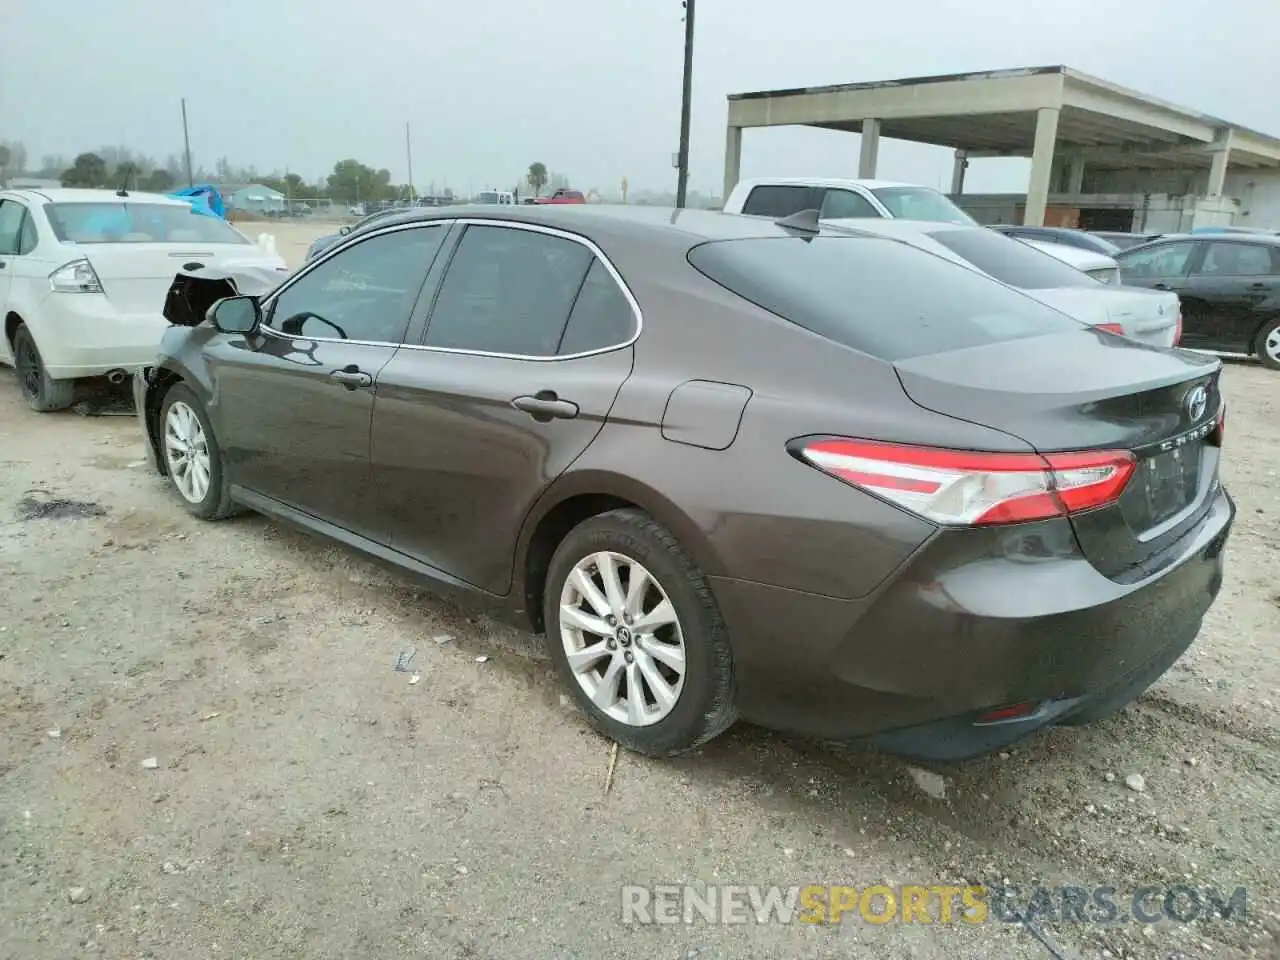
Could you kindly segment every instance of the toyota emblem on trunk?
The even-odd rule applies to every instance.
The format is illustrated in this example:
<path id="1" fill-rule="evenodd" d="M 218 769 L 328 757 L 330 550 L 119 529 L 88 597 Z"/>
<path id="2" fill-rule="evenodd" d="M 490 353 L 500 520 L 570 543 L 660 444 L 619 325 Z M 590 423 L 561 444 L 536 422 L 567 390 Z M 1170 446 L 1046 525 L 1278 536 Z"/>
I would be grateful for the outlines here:
<path id="1" fill-rule="evenodd" d="M 1185 398 L 1185 404 L 1192 423 L 1196 422 L 1202 418 L 1207 408 L 1207 392 L 1204 386 L 1200 384 L 1188 392 Z"/>

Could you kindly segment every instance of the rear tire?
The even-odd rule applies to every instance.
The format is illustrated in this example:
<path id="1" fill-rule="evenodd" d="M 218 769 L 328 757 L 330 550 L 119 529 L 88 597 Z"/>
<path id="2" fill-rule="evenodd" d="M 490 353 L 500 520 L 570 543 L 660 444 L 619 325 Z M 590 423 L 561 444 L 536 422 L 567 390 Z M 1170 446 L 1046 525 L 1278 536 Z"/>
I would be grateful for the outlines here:
<path id="1" fill-rule="evenodd" d="M 691 750 L 724 732 L 736 719 L 731 651 L 727 631 L 705 577 L 669 530 L 641 511 L 622 508 L 590 518 L 572 530 L 560 544 L 551 561 L 545 586 L 544 611 L 549 651 L 564 689 L 574 698 L 594 728 L 632 751 L 656 757 L 667 757 Z"/>
<path id="2" fill-rule="evenodd" d="M 1254 352 L 1262 364 L 1272 370 L 1280 370 L 1280 321 L 1272 320 L 1267 323 L 1257 336 L 1254 346 Z"/>
<path id="3" fill-rule="evenodd" d="M 160 411 L 157 432 L 159 440 L 159 454 L 171 483 L 187 511 L 198 518 L 209 520 L 219 520 L 233 515 L 241 510 L 231 499 L 222 464 L 221 452 L 204 406 L 191 389 L 180 382 L 172 386 L 165 395 Z"/>
<path id="4" fill-rule="evenodd" d="M 38 412 L 51 412 L 65 409 L 71 406 L 74 394 L 75 380 L 56 380 L 49 378 L 33 336 L 25 325 L 20 325 L 15 332 L 13 342 L 14 367 L 23 398 L 32 409 Z"/>

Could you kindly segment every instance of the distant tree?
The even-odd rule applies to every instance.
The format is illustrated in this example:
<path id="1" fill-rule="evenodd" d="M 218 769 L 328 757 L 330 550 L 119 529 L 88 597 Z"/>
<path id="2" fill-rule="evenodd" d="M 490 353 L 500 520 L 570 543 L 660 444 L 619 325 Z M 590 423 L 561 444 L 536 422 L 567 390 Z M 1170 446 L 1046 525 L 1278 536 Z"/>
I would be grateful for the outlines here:
<path id="1" fill-rule="evenodd" d="M 546 185 L 548 178 L 547 169 L 544 163 L 540 162 L 534 162 L 529 165 L 526 179 L 530 187 L 533 188 L 535 196 L 539 195 L 541 188 Z"/>
<path id="2" fill-rule="evenodd" d="M 336 163 L 332 173 L 327 176 L 327 194 L 335 201 L 349 203 L 393 199 L 396 194 L 390 183 L 391 177 L 390 172 L 385 169 L 375 170 L 353 158 L 349 158 Z"/>
<path id="3" fill-rule="evenodd" d="M 0 150 L 4 151 L 5 156 L 0 163 L 0 183 L 7 182 L 8 177 L 27 172 L 27 152 L 24 144 L 20 141 L 0 141 Z"/>
<path id="4" fill-rule="evenodd" d="M 94 188 L 106 186 L 108 179 L 108 173 L 107 166 L 102 157 L 95 153 L 89 152 L 78 155 L 73 162 L 72 166 L 63 172 L 60 177 L 61 182 L 64 187 L 83 187 Z"/>
<path id="5" fill-rule="evenodd" d="M 139 186 L 142 190 L 159 193 L 167 193 L 175 187 L 177 181 L 173 174 L 166 169 L 158 167 L 141 179 Z"/>
<path id="6" fill-rule="evenodd" d="M 452 188 L 445 187 L 442 192 L 442 196 L 447 200 L 453 200 L 455 196 Z"/>
<path id="7" fill-rule="evenodd" d="M 12 154 L 11 149 L 6 145 L 0 142 L 0 187 L 6 187 L 8 183 L 8 167 L 12 158 Z"/>
<path id="8" fill-rule="evenodd" d="M 289 173 L 283 178 L 287 189 L 285 192 L 287 196 L 295 197 L 305 194 L 303 177 L 296 173 Z"/>

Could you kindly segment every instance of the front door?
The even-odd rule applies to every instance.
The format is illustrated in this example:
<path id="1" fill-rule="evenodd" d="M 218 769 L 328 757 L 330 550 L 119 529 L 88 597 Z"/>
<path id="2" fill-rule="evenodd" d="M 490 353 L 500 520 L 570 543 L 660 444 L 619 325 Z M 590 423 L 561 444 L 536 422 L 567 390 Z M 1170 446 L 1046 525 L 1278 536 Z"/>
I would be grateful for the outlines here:
<path id="1" fill-rule="evenodd" d="M 228 464 L 230 481 L 321 519 L 374 539 L 385 538 L 386 529 L 378 514 L 369 458 L 370 425 L 377 379 L 403 341 L 427 273 L 449 228 L 443 224 L 422 224 L 376 233 L 307 270 L 265 303 L 264 331 L 255 338 L 226 338 L 207 351 L 216 389 L 210 412 Z"/>
<path id="2" fill-rule="evenodd" d="M 1254 243 L 1224 239 L 1204 243 L 1204 256 L 1194 263 L 1185 284 L 1180 293 L 1184 303 L 1184 345 L 1246 354 L 1252 350 L 1254 336 L 1263 318 L 1258 309 L 1274 301 L 1280 290 L 1280 249 L 1269 243 Z"/>
<path id="3" fill-rule="evenodd" d="M 373 466 L 384 511 L 392 520 L 392 547 L 453 576 L 498 595 L 510 590 L 516 540 L 525 517 L 538 497 L 589 445 L 603 425 L 621 386 L 630 373 L 639 315 L 615 274 L 586 244 L 568 236 L 519 225 L 468 225 L 443 278 L 422 347 L 401 349 L 384 368 L 378 382 L 372 441 Z"/>

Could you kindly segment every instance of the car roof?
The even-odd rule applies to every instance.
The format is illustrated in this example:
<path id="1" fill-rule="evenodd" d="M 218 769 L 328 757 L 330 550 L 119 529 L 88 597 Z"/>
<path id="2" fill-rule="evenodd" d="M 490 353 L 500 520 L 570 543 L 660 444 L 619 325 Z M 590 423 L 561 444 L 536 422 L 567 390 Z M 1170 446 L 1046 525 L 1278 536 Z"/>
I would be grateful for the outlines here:
<path id="1" fill-rule="evenodd" d="M 494 221 L 508 221 L 563 230 L 592 238 L 598 234 L 607 234 L 622 239 L 640 239 L 647 235 L 665 235 L 668 239 L 681 238 L 689 247 L 705 241 L 796 236 L 796 230 L 780 226 L 770 218 L 736 215 L 718 211 L 621 204 L 523 205 L 466 204 L 446 207 L 406 209 L 400 216 L 381 221 L 380 228 L 394 224 L 473 218 Z"/>
<path id="2" fill-rule="evenodd" d="M 50 188 L 46 189 L 30 189 L 11 191 L 23 194 L 31 199 L 60 203 L 90 203 L 143 202 L 190 206 L 188 201 L 157 193 L 129 191 L 127 197 L 119 197 L 114 190 L 81 188 Z"/>
<path id="3" fill-rule="evenodd" d="M 1162 234 L 1148 243 L 1128 248 L 1125 252 L 1138 249 L 1138 246 L 1144 247 L 1169 241 L 1220 242 L 1226 241 L 1231 242 L 1257 244 L 1273 246 L 1280 245 L 1280 235 L 1228 232 L 1191 234 L 1187 233 L 1172 233 Z"/>
<path id="4" fill-rule="evenodd" d="M 765 177 L 740 181 L 738 187 L 749 187 L 773 185 L 792 185 L 831 188 L 858 186 L 870 189 L 908 187 L 916 187 L 921 188 L 919 184 L 875 179 L 826 178 L 804 177 Z M 921 189 L 933 189 L 927 187 Z"/>

